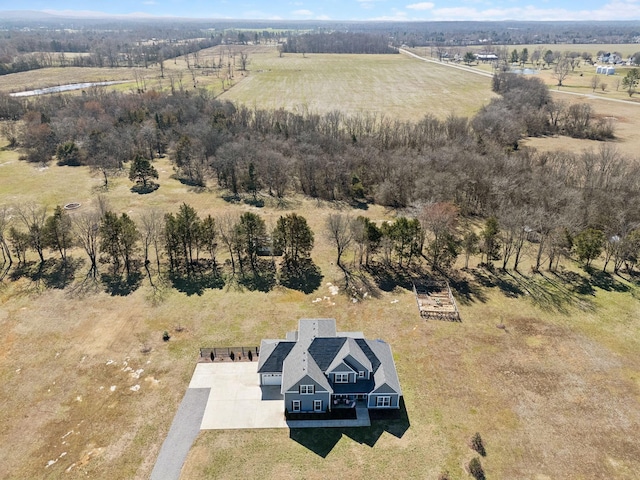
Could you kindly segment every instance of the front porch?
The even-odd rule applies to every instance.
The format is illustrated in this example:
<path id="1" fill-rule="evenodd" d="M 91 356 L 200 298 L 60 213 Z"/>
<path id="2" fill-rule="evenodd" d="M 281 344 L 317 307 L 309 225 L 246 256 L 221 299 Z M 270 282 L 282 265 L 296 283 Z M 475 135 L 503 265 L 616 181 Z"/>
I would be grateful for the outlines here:
<path id="1" fill-rule="evenodd" d="M 331 409 L 350 409 L 359 407 L 366 408 L 367 406 L 367 394 L 333 394 L 331 401 Z"/>

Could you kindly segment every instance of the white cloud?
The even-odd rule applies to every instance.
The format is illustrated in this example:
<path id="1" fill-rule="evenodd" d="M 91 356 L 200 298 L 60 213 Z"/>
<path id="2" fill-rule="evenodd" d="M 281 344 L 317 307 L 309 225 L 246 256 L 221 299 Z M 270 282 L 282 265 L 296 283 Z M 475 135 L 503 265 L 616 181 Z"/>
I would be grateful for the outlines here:
<path id="1" fill-rule="evenodd" d="M 328 15 L 323 15 L 325 14 L 316 16 L 315 20 L 331 20 L 331 17 Z"/>
<path id="2" fill-rule="evenodd" d="M 424 10 L 430 10 L 434 8 L 435 4 L 431 2 L 420 2 L 422 3 L 418 3 L 407 5 L 406 7 L 407 9 L 423 11 Z"/>
<path id="3" fill-rule="evenodd" d="M 539 8 L 533 6 L 479 9 L 474 7 L 457 7 L 435 8 L 430 11 L 430 20 L 459 21 L 471 20 L 484 21 L 516 20 L 551 21 L 561 19 L 567 21 L 596 20 L 619 20 L 622 11 L 625 19 L 640 19 L 640 6 L 636 0 L 614 0 L 599 8 L 592 10 L 569 10 L 561 8 Z"/>
<path id="4" fill-rule="evenodd" d="M 303 9 L 299 10 L 297 10 L 292 12 L 293 15 L 298 16 L 309 16 L 313 15 L 313 12 L 309 10 Z"/>

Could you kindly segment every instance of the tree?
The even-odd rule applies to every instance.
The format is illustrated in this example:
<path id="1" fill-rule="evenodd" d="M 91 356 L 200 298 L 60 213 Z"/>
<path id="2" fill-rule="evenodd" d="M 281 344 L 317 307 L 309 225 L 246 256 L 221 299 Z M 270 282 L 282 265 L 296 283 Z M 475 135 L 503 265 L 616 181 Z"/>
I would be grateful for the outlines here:
<path id="1" fill-rule="evenodd" d="M 337 252 L 336 265 L 344 270 L 344 268 L 341 262 L 341 258 L 345 251 L 350 245 L 353 239 L 353 230 L 351 227 L 352 219 L 344 214 L 329 214 L 329 215 L 326 221 L 326 233 L 328 238 L 336 248 Z"/>
<path id="2" fill-rule="evenodd" d="M 598 86 L 600 82 L 600 79 L 598 75 L 594 75 L 591 79 L 591 82 L 592 92 L 595 92 L 595 90 Z"/>
<path id="3" fill-rule="evenodd" d="M 458 215 L 458 210 L 456 206 L 450 203 L 436 203 L 425 206 L 420 213 L 420 221 L 423 231 L 427 234 L 426 249 L 426 257 L 434 269 L 438 270 L 442 267 L 449 267 L 456 257 L 458 253 L 458 243 L 455 236 L 456 232 Z"/>
<path id="4" fill-rule="evenodd" d="M 294 213 L 280 217 L 273 232 L 273 246 L 274 250 L 283 252 L 285 262 L 295 268 L 300 265 L 300 260 L 308 258 L 313 247 L 314 243 L 314 235 L 309 227 L 305 218 Z"/>
<path id="5" fill-rule="evenodd" d="M 561 57 L 557 62 L 554 67 L 552 76 L 558 81 L 557 86 L 560 87 L 562 86 L 562 82 L 564 81 L 571 71 L 571 66 L 569 60 L 565 57 Z"/>
<path id="6" fill-rule="evenodd" d="M 248 260 L 254 274 L 257 274 L 257 260 L 258 252 L 262 250 L 266 244 L 266 225 L 263 219 L 257 214 L 251 212 L 247 212 L 241 215 L 240 220 L 236 227 L 238 245 L 237 246 L 239 252 L 246 254 Z M 242 261 L 240 264 L 242 270 Z"/>
<path id="7" fill-rule="evenodd" d="M 358 216 L 351 224 L 352 234 L 354 242 L 358 245 L 359 261 L 359 265 L 362 265 L 364 259 L 365 266 L 369 266 L 371 257 L 379 248 L 381 239 L 383 235 L 381 230 L 376 224 L 368 218 L 363 216 Z"/>
<path id="8" fill-rule="evenodd" d="M 4 206 L 0 206 L 0 252 L 2 253 L 3 261 L 3 266 L 8 263 L 7 269 L 5 272 L 10 268 L 13 262 L 10 251 L 6 236 L 8 229 L 11 216 L 10 211 L 11 211 L 7 206 L 3 205 Z M 1 280 L 4 274 L 0 276 Z"/>
<path id="9" fill-rule="evenodd" d="M 155 251 L 156 261 L 158 272 L 160 271 L 160 263 L 159 242 L 163 235 L 164 229 L 163 216 L 160 210 L 153 208 L 149 209 L 143 210 L 140 217 L 140 230 L 143 243 L 144 258 L 145 266 L 149 263 L 149 250 L 152 244 Z"/>
<path id="10" fill-rule="evenodd" d="M 630 97 L 636 92 L 636 88 L 640 80 L 640 69 L 634 68 L 627 72 L 626 76 L 622 80 L 622 85 L 627 91 Z"/>
<path id="11" fill-rule="evenodd" d="M 172 270 L 182 264 L 187 272 L 191 271 L 195 262 L 194 252 L 197 248 L 200 235 L 201 221 L 194 208 L 184 202 L 179 208 L 178 212 L 175 216 L 171 213 L 165 215 L 165 247 L 170 260 L 170 267 Z"/>
<path id="12" fill-rule="evenodd" d="M 235 276 L 236 270 L 236 251 L 235 247 L 238 243 L 236 226 L 239 222 L 239 216 L 229 212 L 216 218 L 216 225 L 218 232 L 220 238 L 228 250 L 232 266 L 232 271 Z"/>
<path id="13" fill-rule="evenodd" d="M 56 150 L 56 156 L 58 160 L 58 164 L 60 165 L 77 166 L 81 165 L 82 161 L 80 149 L 78 147 L 73 141 L 69 141 L 59 145 Z"/>
<path id="14" fill-rule="evenodd" d="M 475 61 L 476 59 L 475 54 L 471 51 L 467 51 L 464 56 L 463 59 L 464 63 L 468 65 L 469 65 Z"/>
<path id="15" fill-rule="evenodd" d="M 520 54 L 520 61 L 523 66 L 526 64 L 529 58 L 529 53 L 527 48 L 525 47 Z"/>
<path id="16" fill-rule="evenodd" d="M 96 277 L 97 273 L 97 258 L 99 246 L 98 240 L 99 238 L 99 231 L 101 216 L 99 212 L 95 210 L 80 212 L 74 215 L 73 220 L 73 228 L 78 243 L 83 247 L 89 258 L 91 266 L 88 275 Z"/>
<path id="17" fill-rule="evenodd" d="M 554 60 L 554 55 L 553 51 L 549 50 L 547 50 L 542 57 L 543 60 L 545 64 L 550 66 L 553 62 Z"/>
<path id="18" fill-rule="evenodd" d="M 485 255 L 487 264 L 491 264 L 492 260 L 497 256 L 499 249 L 498 235 L 500 231 L 499 224 L 497 218 L 492 216 L 486 220 L 484 228 L 481 233 L 482 242 L 481 249 L 482 253 Z"/>
<path id="19" fill-rule="evenodd" d="M 136 182 L 137 185 L 142 187 L 143 191 L 147 191 L 157 186 L 151 179 L 158 179 L 158 172 L 148 159 L 138 154 L 131 163 L 129 174 L 129 180 Z"/>
<path id="20" fill-rule="evenodd" d="M 465 254 L 465 269 L 469 268 L 468 267 L 470 256 L 476 254 L 478 251 L 479 238 L 477 234 L 473 230 L 469 229 L 465 233 L 463 237 L 461 246 Z"/>
<path id="21" fill-rule="evenodd" d="M 586 267 L 589 267 L 592 261 L 598 257 L 602 252 L 604 241 L 604 233 L 600 230 L 592 228 L 588 228 L 576 234 L 574 241 L 574 247 L 579 260 L 584 262 Z"/>
<path id="22" fill-rule="evenodd" d="M 136 244 L 140 236 L 134 221 L 124 212 L 119 218 L 114 212 L 108 211 L 103 217 L 100 226 L 100 251 L 109 255 L 113 264 L 114 272 L 118 272 L 121 264 L 124 264 L 127 275 L 130 275 L 132 259 L 135 250 Z"/>
<path id="23" fill-rule="evenodd" d="M 511 53 L 510 61 L 512 64 L 516 64 L 519 63 L 519 58 L 520 60 L 519 53 L 515 48 Z"/>
<path id="24" fill-rule="evenodd" d="M 45 247 L 43 239 L 43 231 L 46 219 L 46 207 L 41 207 L 33 203 L 29 203 L 18 208 L 18 216 L 26 228 L 29 239 L 30 247 L 32 248 L 38 253 L 41 263 L 45 263 L 43 251 Z"/>
<path id="25" fill-rule="evenodd" d="M 56 250 L 60 253 L 62 261 L 66 263 L 67 255 L 67 249 L 73 246 L 72 224 L 68 213 L 60 206 L 56 206 L 53 215 L 48 217 L 45 222 L 42 233 L 43 239 L 43 245 L 53 250 Z"/>
<path id="26" fill-rule="evenodd" d="M 403 267 L 403 260 L 407 259 L 405 266 L 409 266 L 413 257 L 420 254 L 422 249 L 421 235 L 422 235 L 420 223 L 418 219 L 410 219 L 406 217 L 399 217 L 392 223 L 387 223 L 383 224 L 383 233 L 392 241 L 393 249 L 396 253 L 398 260 L 398 266 Z"/>

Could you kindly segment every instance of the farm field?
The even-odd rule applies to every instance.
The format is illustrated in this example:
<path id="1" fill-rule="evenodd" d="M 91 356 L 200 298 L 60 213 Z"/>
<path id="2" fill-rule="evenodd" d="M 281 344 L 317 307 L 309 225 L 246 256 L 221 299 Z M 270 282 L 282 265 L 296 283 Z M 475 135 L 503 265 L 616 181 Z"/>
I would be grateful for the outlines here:
<path id="1" fill-rule="evenodd" d="M 386 339 L 392 346 L 405 398 L 406 417 L 364 429 L 304 431 L 275 430 L 202 432 L 191 451 L 181 478 L 247 478 L 259 471 L 267 478 L 369 478 L 374 477 L 435 478 L 446 469 L 454 479 L 468 478 L 462 466 L 474 456 L 466 442 L 476 432 L 481 433 L 488 455 L 481 460 L 489 478 L 634 478 L 640 466 L 640 448 L 634 438 L 640 423 L 640 287 L 631 279 L 586 273 L 568 261 L 559 275 L 503 274 L 474 269 L 460 275 L 456 292 L 463 323 L 421 320 L 411 290 L 372 285 L 370 299 L 356 302 L 342 292 L 334 296 L 328 284 L 342 286 L 342 273 L 334 264 L 334 254 L 322 232 L 325 217 L 339 207 L 295 196 L 280 206 L 267 199 L 263 209 L 223 201 L 219 189 L 192 189 L 170 178 L 171 168 L 166 159 L 158 159 L 160 189 L 149 195 L 132 194 L 129 180 L 119 177 L 105 196 L 116 211 L 128 212 L 134 219 L 147 205 L 173 212 L 181 201 L 194 206 L 201 215 L 248 210 L 260 213 L 272 226 L 278 216 L 293 210 L 306 217 L 317 238 L 312 256 L 323 275 L 322 286 L 309 295 L 279 287 L 268 293 L 242 291 L 233 286 L 189 296 L 157 280 L 154 289 L 147 279 L 129 296 L 108 295 L 103 285 L 85 281 L 82 251 L 72 252 L 77 268 L 74 281 L 64 288 L 20 276 L 0 283 L 0 327 L 4 333 L 0 345 L 0 416 L 4 427 L 0 435 L 1 478 L 147 478 L 195 366 L 199 346 L 257 345 L 262 337 L 279 337 L 296 326 L 299 317 L 335 317 L 341 330 L 362 330 L 367 337 Z M 77 200 L 87 209 L 102 180 L 83 167 L 51 167 L 43 169 L 18 161 L 16 152 L 0 152 L 0 195 L 4 203 L 39 201 L 52 205 Z M 391 218 L 393 212 L 374 206 L 360 213 L 376 220 Z M 164 329 L 172 335 L 170 342 L 161 341 Z"/>
<path id="2" fill-rule="evenodd" d="M 260 108 L 283 108 L 293 110 L 306 109 L 319 112 L 338 110 L 348 114 L 369 112 L 392 119 L 409 120 L 418 120 L 428 113 L 443 118 L 449 115 L 471 116 L 494 96 L 486 79 L 462 72 L 453 72 L 437 65 L 420 63 L 401 55 L 374 55 L 286 54 L 280 59 L 274 48 L 269 53 L 250 56 L 250 75 L 220 97 L 220 98 Z"/>

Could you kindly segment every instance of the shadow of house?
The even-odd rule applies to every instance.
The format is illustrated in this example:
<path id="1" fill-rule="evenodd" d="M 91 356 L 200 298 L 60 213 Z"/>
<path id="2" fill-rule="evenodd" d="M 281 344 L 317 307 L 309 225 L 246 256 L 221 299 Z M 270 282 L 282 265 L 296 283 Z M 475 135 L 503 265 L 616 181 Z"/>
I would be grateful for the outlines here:
<path id="1" fill-rule="evenodd" d="M 326 458 L 344 435 L 356 442 L 373 448 L 378 441 L 385 432 L 390 434 L 397 438 L 402 438 L 410 426 L 410 422 L 404 401 L 401 398 L 400 409 L 393 410 L 370 411 L 371 427 L 365 427 L 294 429 L 290 429 L 290 438 L 322 458 Z"/>

